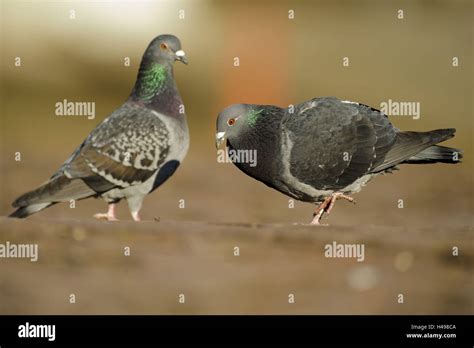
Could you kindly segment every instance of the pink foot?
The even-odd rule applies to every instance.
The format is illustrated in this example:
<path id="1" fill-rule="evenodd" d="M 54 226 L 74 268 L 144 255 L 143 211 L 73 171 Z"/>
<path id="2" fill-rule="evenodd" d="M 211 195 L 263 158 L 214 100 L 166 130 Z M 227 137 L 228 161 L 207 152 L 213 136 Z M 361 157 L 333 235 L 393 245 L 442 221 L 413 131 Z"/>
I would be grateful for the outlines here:
<path id="1" fill-rule="evenodd" d="M 118 220 L 115 215 L 115 204 L 109 204 L 107 213 L 98 213 L 94 215 L 94 218 L 101 220 L 112 221 L 118 221 Z"/>
<path id="2" fill-rule="evenodd" d="M 313 220 L 312 220 L 310 224 L 313 225 L 321 225 L 320 221 L 325 213 L 329 215 L 333 208 L 337 199 L 344 199 L 349 201 L 350 202 L 355 203 L 355 201 L 352 197 L 345 195 L 341 192 L 335 192 L 330 196 L 326 197 L 324 201 L 319 205 L 314 214 Z"/>
<path id="3" fill-rule="evenodd" d="M 142 220 L 141 219 L 138 212 L 131 212 L 131 213 L 133 220 L 138 222 Z"/>

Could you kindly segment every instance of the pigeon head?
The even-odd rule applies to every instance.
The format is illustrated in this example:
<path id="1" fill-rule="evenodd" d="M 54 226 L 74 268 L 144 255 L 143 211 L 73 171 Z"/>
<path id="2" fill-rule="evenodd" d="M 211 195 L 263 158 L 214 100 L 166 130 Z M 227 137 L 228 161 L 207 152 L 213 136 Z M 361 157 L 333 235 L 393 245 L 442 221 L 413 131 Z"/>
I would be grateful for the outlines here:
<path id="1" fill-rule="evenodd" d="M 167 35 L 161 35 L 152 40 L 146 50 L 144 55 L 144 59 L 158 63 L 163 64 L 171 64 L 175 61 L 179 61 L 185 64 L 188 64 L 184 51 L 181 48 L 181 44 L 179 39 L 175 36 L 166 34 Z"/>
<path id="2" fill-rule="evenodd" d="M 259 116 L 263 110 L 258 105 L 242 104 L 234 104 L 226 108 L 218 115 L 216 127 L 217 127 L 216 138 L 216 147 L 219 147 L 223 143 L 226 138 L 232 141 L 233 138 L 237 138 L 240 134 L 250 127 L 255 126 Z"/>
<path id="3" fill-rule="evenodd" d="M 181 44 L 178 38 L 172 35 L 160 35 L 151 41 L 146 50 L 143 56 L 138 73 L 137 79 L 131 95 L 132 99 L 154 104 L 158 107 L 169 106 L 168 111 L 172 111 L 176 109 L 176 105 L 182 104 L 176 86 L 173 75 L 173 62 L 180 61 L 187 65 L 187 60 L 184 52 L 181 48 Z"/>

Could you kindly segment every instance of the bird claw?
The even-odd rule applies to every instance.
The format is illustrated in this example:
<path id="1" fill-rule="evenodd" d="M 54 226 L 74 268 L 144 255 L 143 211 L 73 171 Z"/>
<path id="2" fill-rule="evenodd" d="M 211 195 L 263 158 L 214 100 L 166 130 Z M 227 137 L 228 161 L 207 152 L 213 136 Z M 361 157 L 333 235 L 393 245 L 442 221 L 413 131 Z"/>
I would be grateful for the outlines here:
<path id="1" fill-rule="evenodd" d="M 344 199 L 350 202 L 355 204 L 356 202 L 354 198 L 346 195 L 340 192 L 337 192 L 332 195 L 336 199 Z"/>
<path id="2" fill-rule="evenodd" d="M 115 213 L 115 204 L 111 203 L 109 203 L 107 213 L 98 213 L 94 215 L 94 219 L 95 218 L 99 220 L 112 221 L 120 221 L 116 218 Z"/>
<path id="3" fill-rule="evenodd" d="M 134 212 L 131 212 L 132 217 L 135 222 L 140 222 L 141 220 L 141 218 L 138 212 L 138 211 Z"/>
<path id="4" fill-rule="evenodd" d="M 325 198 L 323 202 L 319 205 L 313 215 L 313 219 L 310 224 L 313 225 L 322 225 L 319 221 L 323 218 L 324 214 L 329 215 L 333 208 L 337 199 L 344 199 L 356 205 L 356 201 L 351 197 L 346 195 L 341 192 L 336 192 Z"/>
<path id="5" fill-rule="evenodd" d="M 315 223 L 311 223 L 313 222 L 309 223 L 293 223 L 293 225 L 298 226 L 319 226 L 326 227 L 331 225 L 328 224 L 324 224 L 319 222 Z"/>
<path id="6" fill-rule="evenodd" d="M 109 214 L 105 213 L 96 213 L 98 214 L 94 214 L 94 218 L 99 219 L 97 220 L 114 221 L 120 221 L 114 216 L 110 216 Z"/>

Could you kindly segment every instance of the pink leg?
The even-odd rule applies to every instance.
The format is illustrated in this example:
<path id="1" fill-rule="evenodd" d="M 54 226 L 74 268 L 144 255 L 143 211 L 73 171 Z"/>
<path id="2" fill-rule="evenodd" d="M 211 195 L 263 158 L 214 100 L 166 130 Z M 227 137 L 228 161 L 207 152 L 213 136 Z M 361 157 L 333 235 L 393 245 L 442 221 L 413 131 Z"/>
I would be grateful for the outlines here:
<path id="1" fill-rule="evenodd" d="M 326 198 L 325 199 L 320 205 L 319 205 L 314 214 L 314 216 L 310 224 L 313 225 L 321 225 L 320 221 L 323 216 L 323 215 L 331 201 L 332 197 L 330 196 Z"/>
<path id="2" fill-rule="evenodd" d="M 115 215 L 115 205 L 114 203 L 110 203 L 108 206 L 108 212 L 106 213 L 98 213 L 94 215 L 94 218 L 101 220 L 114 221 L 118 221 L 118 220 Z"/>
<path id="3" fill-rule="evenodd" d="M 131 213 L 133 220 L 139 222 L 137 221 L 141 221 L 141 219 L 139 215 L 139 214 L 138 210 L 137 212 L 131 212 Z"/>
<path id="4" fill-rule="evenodd" d="M 335 192 L 337 193 L 333 193 L 331 197 L 331 201 L 329 206 L 326 211 L 327 215 L 328 213 L 328 216 L 334 206 L 337 199 L 343 199 L 347 200 L 352 203 L 355 203 L 354 199 L 352 197 L 345 195 L 344 194 L 340 192 Z"/>
<path id="5" fill-rule="evenodd" d="M 354 199 L 352 197 L 345 195 L 341 192 L 335 192 L 330 196 L 326 198 L 325 199 L 318 207 L 315 212 L 314 215 L 313 219 L 310 224 L 313 225 L 321 225 L 320 221 L 325 213 L 328 215 L 332 210 L 335 204 L 336 200 L 340 199 L 344 199 L 349 201 L 350 202 L 355 203 Z"/>

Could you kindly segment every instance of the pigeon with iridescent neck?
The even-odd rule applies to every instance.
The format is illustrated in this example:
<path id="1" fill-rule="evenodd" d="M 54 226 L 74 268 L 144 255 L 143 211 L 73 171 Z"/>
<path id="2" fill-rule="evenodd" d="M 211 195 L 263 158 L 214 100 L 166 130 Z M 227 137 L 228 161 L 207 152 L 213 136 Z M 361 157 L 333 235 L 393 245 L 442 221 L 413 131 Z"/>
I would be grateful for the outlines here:
<path id="1" fill-rule="evenodd" d="M 18 209 L 9 216 L 21 219 L 59 202 L 84 199 L 90 197 L 100 197 L 109 204 L 108 213 L 94 215 L 97 218 L 112 221 L 117 219 L 115 215 L 115 204 L 124 198 L 127 202 L 134 221 L 140 221 L 139 211 L 145 196 L 161 185 L 172 175 L 183 160 L 187 152 L 189 144 L 189 136 L 183 104 L 173 76 L 173 67 L 175 60 L 188 64 L 178 38 L 172 35 L 160 35 L 150 42 L 143 56 L 135 85 L 127 101 L 95 128 L 52 177 L 38 188 L 21 196 L 12 203 Z"/>
<path id="2" fill-rule="evenodd" d="M 318 204 L 311 224 L 319 225 L 323 214 L 330 213 L 337 199 L 344 199 L 353 202 L 353 198 L 348 196 L 359 191 L 375 176 L 395 170 L 399 164 L 450 163 L 458 163 L 462 156 L 461 151 L 457 149 L 436 145 L 454 136 L 455 129 L 441 129 L 424 132 L 407 132 L 396 129 L 382 112 L 363 104 L 331 98 L 316 98 L 289 108 L 281 108 L 276 106 L 239 104 L 229 106 L 220 113 L 217 120 L 216 147 L 227 139 L 228 152 L 244 154 L 233 158 L 234 164 L 246 174 L 295 199 L 306 202 Z M 253 158 L 252 162 L 241 161 L 246 158 Z"/>

